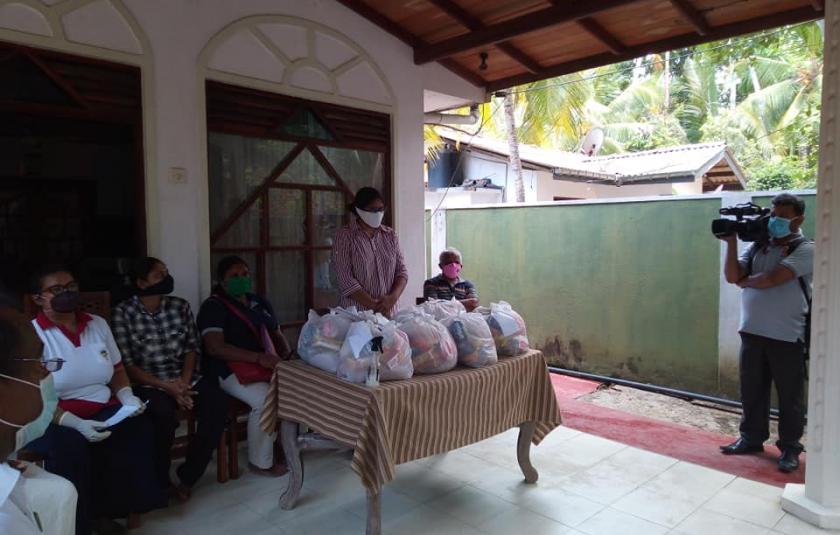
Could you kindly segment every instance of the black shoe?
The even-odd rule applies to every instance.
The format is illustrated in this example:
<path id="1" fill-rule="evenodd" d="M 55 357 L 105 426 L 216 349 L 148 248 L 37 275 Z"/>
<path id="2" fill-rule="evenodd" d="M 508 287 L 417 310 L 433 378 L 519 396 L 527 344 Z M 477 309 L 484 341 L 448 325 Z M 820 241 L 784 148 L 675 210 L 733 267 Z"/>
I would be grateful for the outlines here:
<path id="1" fill-rule="evenodd" d="M 738 440 L 728 445 L 720 447 L 721 453 L 728 455 L 739 455 L 763 452 L 764 448 L 762 444 L 756 445 L 751 445 L 743 438 L 739 438 Z"/>
<path id="2" fill-rule="evenodd" d="M 799 453 L 793 450 L 788 449 L 783 451 L 778 461 L 779 470 L 786 473 L 792 472 L 798 469 L 800 464 L 799 457 Z"/>

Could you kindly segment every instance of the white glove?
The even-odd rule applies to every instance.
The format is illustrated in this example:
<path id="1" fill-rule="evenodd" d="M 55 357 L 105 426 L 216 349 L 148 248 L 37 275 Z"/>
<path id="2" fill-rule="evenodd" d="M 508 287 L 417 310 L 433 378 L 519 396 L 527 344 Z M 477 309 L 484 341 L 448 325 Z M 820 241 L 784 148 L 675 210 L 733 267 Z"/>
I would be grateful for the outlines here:
<path id="1" fill-rule="evenodd" d="M 146 407 L 142 400 L 133 394 L 131 387 L 124 387 L 117 392 L 116 396 L 122 405 L 128 407 L 135 407 L 138 409 L 130 416 L 133 417 L 143 413 Z"/>
<path id="2" fill-rule="evenodd" d="M 106 429 L 102 422 L 90 420 L 82 419 L 69 412 L 65 412 L 59 420 L 59 425 L 73 428 L 83 435 L 89 442 L 99 442 L 109 437 L 112 433 Z"/>

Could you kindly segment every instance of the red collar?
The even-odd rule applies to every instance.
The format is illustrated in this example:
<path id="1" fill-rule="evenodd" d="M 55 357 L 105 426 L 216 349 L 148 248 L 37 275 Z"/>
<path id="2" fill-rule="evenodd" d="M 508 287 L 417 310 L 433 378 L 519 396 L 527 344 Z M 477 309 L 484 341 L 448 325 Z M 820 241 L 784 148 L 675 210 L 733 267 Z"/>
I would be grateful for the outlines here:
<path id="1" fill-rule="evenodd" d="M 80 347 L 81 343 L 81 336 L 89 322 L 93 320 L 92 316 L 84 312 L 76 311 L 77 327 L 77 332 L 73 333 L 61 325 L 55 323 L 46 316 L 41 310 L 36 317 L 36 321 L 39 327 L 44 330 L 52 328 L 57 328 L 73 343 L 75 347 Z"/>

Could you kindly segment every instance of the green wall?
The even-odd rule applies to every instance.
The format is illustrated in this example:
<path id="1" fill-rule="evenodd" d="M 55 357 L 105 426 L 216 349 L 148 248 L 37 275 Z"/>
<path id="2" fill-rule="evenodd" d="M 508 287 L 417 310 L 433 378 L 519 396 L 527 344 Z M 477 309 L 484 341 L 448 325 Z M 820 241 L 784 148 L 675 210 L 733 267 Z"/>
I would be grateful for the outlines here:
<path id="1" fill-rule="evenodd" d="M 710 232 L 710 221 L 716 217 L 721 201 L 718 197 L 706 199 L 531 207 L 447 210 L 447 244 L 464 252 L 465 276 L 476 282 L 483 303 L 506 299 L 525 316 L 532 344 L 543 350 L 549 361 L 567 367 L 704 392 L 717 391 L 720 245 Z"/>

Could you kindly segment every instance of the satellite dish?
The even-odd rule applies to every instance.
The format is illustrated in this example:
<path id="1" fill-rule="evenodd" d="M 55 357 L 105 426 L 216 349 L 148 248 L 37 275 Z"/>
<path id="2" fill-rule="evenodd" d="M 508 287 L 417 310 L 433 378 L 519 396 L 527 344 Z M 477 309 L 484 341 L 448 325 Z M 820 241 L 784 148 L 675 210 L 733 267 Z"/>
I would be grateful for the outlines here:
<path id="1" fill-rule="evenodd" d="M 587 156 L 591 157 L 596 155 L 602 146 L 605 136 L 603 129 L 596 127 L 589 131 L 589 132 L 584 138 L 581 144 L 579 152 Z"/>

